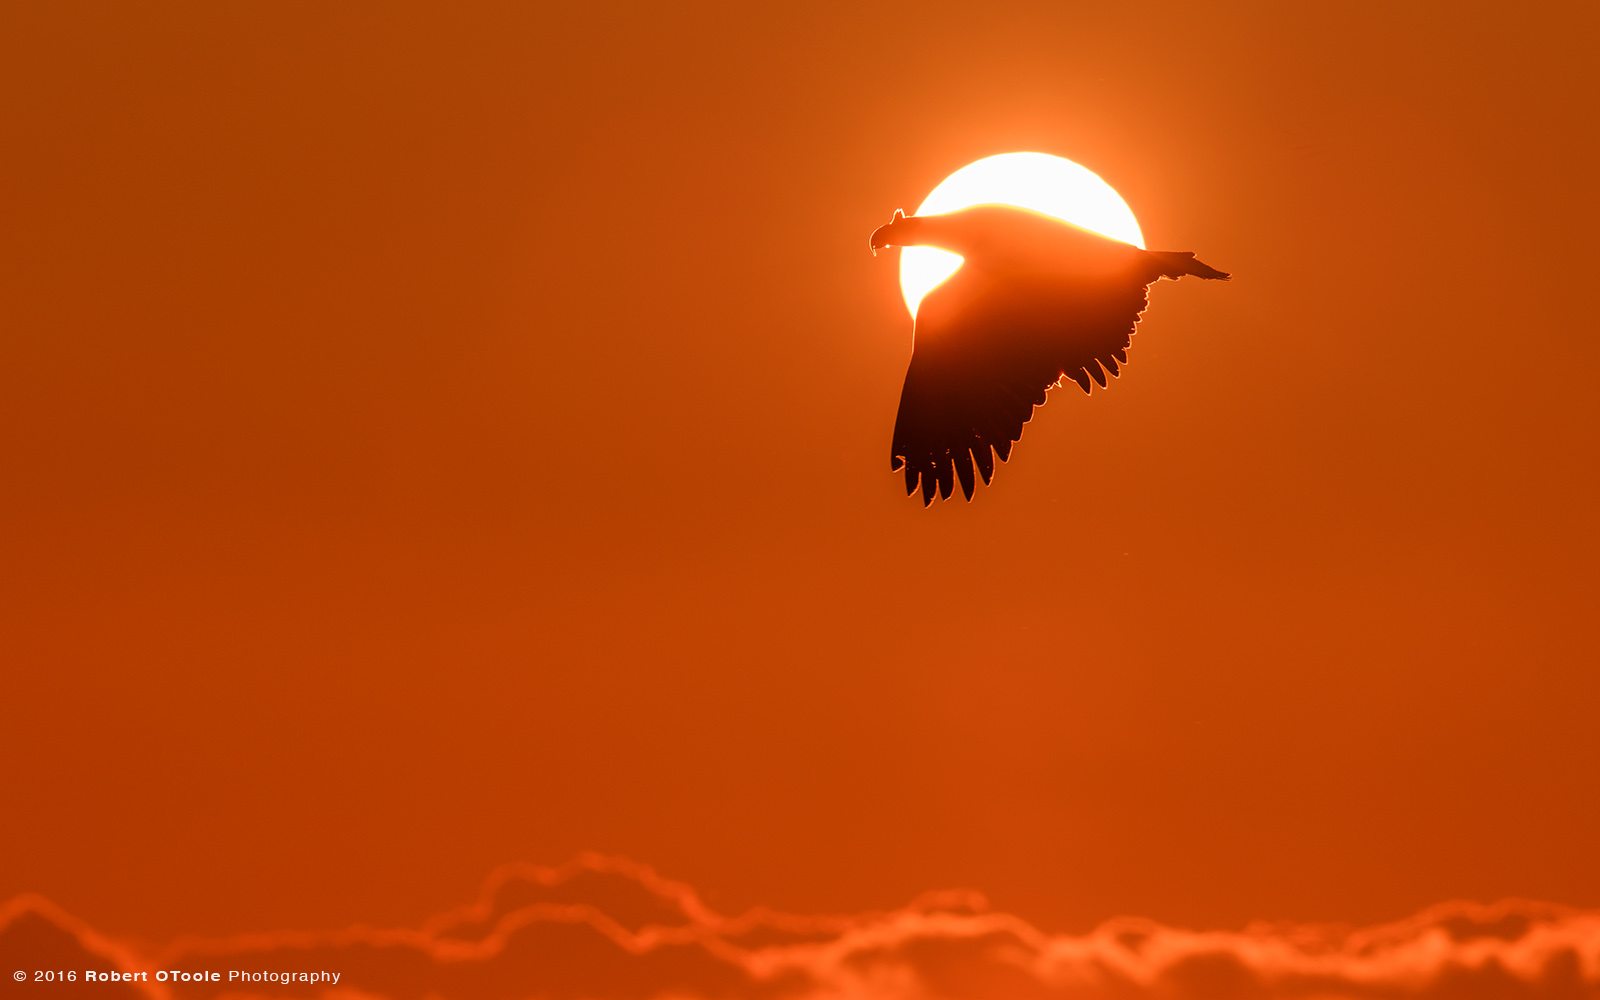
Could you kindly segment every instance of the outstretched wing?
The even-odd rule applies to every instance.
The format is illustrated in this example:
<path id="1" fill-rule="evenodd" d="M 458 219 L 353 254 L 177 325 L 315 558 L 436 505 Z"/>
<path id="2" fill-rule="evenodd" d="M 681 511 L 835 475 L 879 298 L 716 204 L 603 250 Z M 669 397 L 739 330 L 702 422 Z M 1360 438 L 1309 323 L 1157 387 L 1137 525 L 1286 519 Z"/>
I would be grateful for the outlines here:
<path id="1" fill-rule="evenodd" d="M 1125 363 L 1135 325 L 1147 303 L 1146 288 L 1160 270 L 1141 261 L 1125 273 L 1086 280 L 1058 279 L 1001 280 L 965 265 L 923 299 L 916 320 L 913 354 L 902 391 L 891 451 L 891 471 L 904 470 L 908 495 L 920 488 L 925 506 L 938 494 L 948 499 L 958 479 L 968 501 L 973 496 L 976 476 L 990 484 L 996 455 L 1005 462 L 1035 407 L 1044 404 L 1047 390 L 1068 378 L 1089 393 L 1092 382 L 1104 387 Z"/>

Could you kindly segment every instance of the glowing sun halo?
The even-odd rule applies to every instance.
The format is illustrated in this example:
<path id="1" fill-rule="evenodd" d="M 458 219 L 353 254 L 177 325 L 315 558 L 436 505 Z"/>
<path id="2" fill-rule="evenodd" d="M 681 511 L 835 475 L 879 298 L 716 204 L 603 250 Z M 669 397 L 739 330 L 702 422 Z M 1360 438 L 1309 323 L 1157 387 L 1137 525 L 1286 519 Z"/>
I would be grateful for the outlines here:
<path id="1" fill-rule="evenodd" d="M 1091 171 L 1067 159 L 1043 153 L 1021 152 L 996 155 L 975 162 L 951 174 L 930 193 L 915 215 L 944 213 L 979 204 L 1009 204 L 1052 216 L 1143 248 L 1143 237 L 1133 213 L 1117 192 Z M 901 286 L 906 305 L 914 317 L 922 297 L 955 271 L 963 261 L 960 256 L 928 247 L 905 247 L 901 254 Z"/>

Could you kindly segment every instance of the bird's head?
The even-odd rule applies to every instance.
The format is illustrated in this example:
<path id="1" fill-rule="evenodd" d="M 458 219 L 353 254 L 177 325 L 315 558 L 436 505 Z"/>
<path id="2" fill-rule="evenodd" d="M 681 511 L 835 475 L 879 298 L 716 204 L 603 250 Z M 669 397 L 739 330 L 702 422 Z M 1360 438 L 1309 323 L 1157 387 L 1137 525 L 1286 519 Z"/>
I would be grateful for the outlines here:
<path id="1" fill-rule="evenodd" d="M 874 256 L 879 249 L 895 246 L 915 245 L 920 231 L 922 220 L 916 217 L 907 217 L 902 210 L 896 209 L 889 223 L 874 230 L 868 243 Z"/>

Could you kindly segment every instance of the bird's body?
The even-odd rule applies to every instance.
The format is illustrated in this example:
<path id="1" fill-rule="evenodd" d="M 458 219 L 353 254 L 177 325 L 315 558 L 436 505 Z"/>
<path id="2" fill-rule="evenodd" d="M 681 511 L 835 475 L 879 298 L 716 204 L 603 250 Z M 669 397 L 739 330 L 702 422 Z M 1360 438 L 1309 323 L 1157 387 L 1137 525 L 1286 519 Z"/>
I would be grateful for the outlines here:
<path id="1" fill-rule="evenodd" d="M 929 246 L 959 254 L 965 259 L 957 271 L 923 298 L 916 316 L 913 355 L 902 393 L 891 452 L 891 470 L 904 470 L 908 494 L 920 489 L 925 505 L 937 494 L 948 499 L 957 480 L 970 501 L 978 478 L 991 482 L 996 454 L 1005 462 L 1035 406 L 1044 404 L 1047 390 L 1068 378 L 1089 393 L 1092 384 L 1106 385 L 1125 362 L 1136 322 L 1147 304 L 1146 287 L 1160 277 L 1196 276 L 1223 280 L 1229 276 L 1195 260 L 1192 253 L 1147 251 L 1048 216 L 1008 206 L 983 205 L 944 214 L 896 219 L 872 233 L 871 246 Z"/>

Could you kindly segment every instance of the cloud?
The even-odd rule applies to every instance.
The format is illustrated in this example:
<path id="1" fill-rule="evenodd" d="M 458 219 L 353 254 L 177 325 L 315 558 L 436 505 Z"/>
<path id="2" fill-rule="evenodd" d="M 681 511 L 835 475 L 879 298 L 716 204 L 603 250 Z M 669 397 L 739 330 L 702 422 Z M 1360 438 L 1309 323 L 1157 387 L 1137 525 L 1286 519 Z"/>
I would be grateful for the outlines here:
<path id="1" fill-rule="evenodd" d="M 149 972 L 148 982 L 95 985 L 96 997 L 136 1000 L 194 1000 L 252 996 L 319 997 L 328 1000 L 653 1000 L 955 1000 L 1245 1000 L 1365 998 L 1600 1000 L 1600 913 L 1526 901 L 1440 904 L 1404 921 L 1368 929 L 1263 923 L 1238 932 L 1194 932 L 1131 918 L 1114 919 L 1086 935 L 1048 935 L 1013 915 L 993 911 L 977 892 L 931 893 L 898 910 L 842 916 L 805 916 L 758 909 L 731 918 L 709 909 L 691 888 L 624 859 L 587 854 L 558 869 L 516 864 L 494 872 L 477 902 L 437 915 L 419 928 L 249 934 L 220 939 L 186 937 L 151 955 L 100 934 L 38 896 L 18 896 L 0 911 L 0 969 L 54 967 Z M 299 973 L 339 973 L 338 983 L 300 981 Z M 157 981 L 165 970 L 191 973 L 191 980 Z M 208 970 L 220 978 L 201 982 L 192 974 Z"/>

